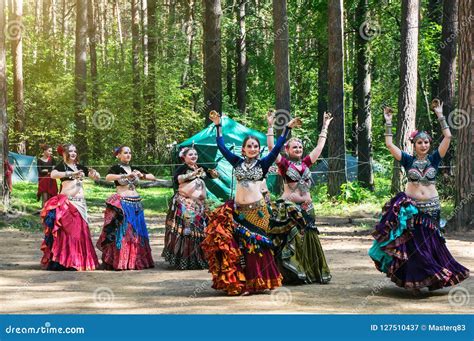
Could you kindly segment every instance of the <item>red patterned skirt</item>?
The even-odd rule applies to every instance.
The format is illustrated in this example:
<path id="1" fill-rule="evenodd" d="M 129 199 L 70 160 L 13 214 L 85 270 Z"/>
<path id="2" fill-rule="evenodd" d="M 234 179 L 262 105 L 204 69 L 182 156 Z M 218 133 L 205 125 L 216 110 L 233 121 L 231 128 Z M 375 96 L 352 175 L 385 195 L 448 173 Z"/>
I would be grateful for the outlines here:
<path id="1" fill-rule="evenodd" d="M 210 214 L 209 223 L 206 229 L 207 238 L 201 243 L 209 264 L 209 270 L 212 274 L 213 288 L 217 290 L 223 290 L 229 295 L 238 295 L 246 292 L 253 293 L 282 286 L 282 277 L 275 262 L 272 247 L 272 242 L 266 234 L 270 216 L 266 204 L 263 200 L 245 208 L 241 207 L 234 208 L 234 201 L 228 201 Z"/>
<path id="2" fill-rule="evenodd" d="M 46 202 L 41 214 L 42 221 L 45 235 L 41 247 L 43 254 L 41 264 L 43 269 L 54 270 L 94 270 L 98 265 L 98 259 L 92 242 L 87 220 L 82 216 L 81 212 L 67 196 L 62 194 L 53 197 Z"/>
<path id="3" fill-rule="evenodd" d="M 118 194 L 114 194 L 106 200 L 106 209 L 104 213 L 104 224 L 102 232 L 96 245 L 99 250 L 102 251 L 102 261 L 106 269 L 115 270 L 140 270 L 155 267 L 149 242 L 148 232 L 144 218 L 143 208 L 140 197 L 123 197 Z"/>
<path id="4" fill-rule="evenodd" d="M 39 200 L 40 199 L 42 194 L 45 193 L 49 194 L 50 196 L 54 196 L 58 194 L 58 189 L 56 180 L 48 176 L 49 177 L 39 177 L 38 179 L 38 183 L 37 200 Z"/>

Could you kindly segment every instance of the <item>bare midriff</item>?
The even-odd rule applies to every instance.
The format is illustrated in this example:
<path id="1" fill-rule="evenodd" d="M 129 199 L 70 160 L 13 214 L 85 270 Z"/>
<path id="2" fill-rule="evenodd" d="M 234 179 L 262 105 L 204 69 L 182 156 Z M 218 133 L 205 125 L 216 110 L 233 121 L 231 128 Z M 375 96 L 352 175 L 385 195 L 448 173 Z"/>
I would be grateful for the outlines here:
<path id="1" fill-rule="evenodd" d="M 206 189 L 205 185 L 201 186 L 197 183 L 202 181 L 204 180 L 198 179 L 194 179 L 194 180 L 180 184 L 178 189 L 178 193 L 182 196 L 193 199 L 198 200 L 205 200 L 206 198 Z"/>
<path id="2" fill-rule="evenodd" d="M 285 183 L 284 186 L 284 190 L 282 196 L 283 199 L 296 203 L 301 203 L 311 201 L 311 196 L 309 192 L 304 193 L 299 189 L 297 188 L 297 184 L 298 183 L 295 182 L 291 183 Z"/>
<path id="3" fill-rule="evenodd" d="M 84 197 L 84 194 L 82 182 L 76 179 L 72 180 L 64 181 L 62 183 L 61 194 L 67 195 L 69 197 L 73 197 L 80 198 Z"/>
<path id="4" fill-rule="evenodd" d="M 235 199 L 235 203 L 243 205 L 250 204 L 259 201 L 264 198 L 261 192 L 261 181 L 253 181 L 248 183 L 248 187 L 241 184 L 237 183 Z"/>
<path id="5" fill-rule="evenodd" d="M 427 200 L 436 197 L 438 197 L 438 192 L 435 185 L 434 184 L 424 185 L 420 183 L 414 182 L 409 182 L 407 183 L 405 191 L 406 195 L 416 200 Z"/>
<path id="6" fill-rule="evenodd" d="M 128 185 L 119 185 L 121 186 L 117 186 L 116 189 L 117 194 L 118 194 L 124 197 L 128 197 L 139 196 L 138 192 L 134 189 L 130 189 Z"/>

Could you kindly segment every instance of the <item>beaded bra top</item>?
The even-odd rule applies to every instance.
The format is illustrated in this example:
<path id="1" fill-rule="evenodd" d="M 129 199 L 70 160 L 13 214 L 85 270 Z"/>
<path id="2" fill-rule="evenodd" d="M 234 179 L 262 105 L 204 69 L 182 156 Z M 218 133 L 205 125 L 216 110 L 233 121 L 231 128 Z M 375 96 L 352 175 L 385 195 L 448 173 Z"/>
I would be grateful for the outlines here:
<path id="1" fill-rule="evenodd" d="M 311 172 L 309 167 L 307 167 L 303 164 L 301 165 L 302 169 L 298 170 L 295 163 L 291 162 L 287 170 L 285 179 L 287 183 L 296 182 L 297 184 L 297 188 L 303 193 L 307 193 L 309 190 L 312 183 Z"/>
<path id="2" fill-rule="evenodd" d="M 254 160 L 254 161 L 250 163 L 246 161 L 242 162 L 235 167 L 234 173 L 238 182 L 244 187 L 248 187 L 249 182 L 259 181 L 263 180 L 264 176 L 263 170 L 258 160 Z"/>
<path id="3" fill-rule="evenodd" d="M 417 182 L 425 186 L 436 183 L 435 177 L 436 179 L 437 169 L 433 167 L 429 159 L 427 158 L 421 160 L 417 159 L 413 161 L 412 165 L 407 171 L 408 182 Z"/>

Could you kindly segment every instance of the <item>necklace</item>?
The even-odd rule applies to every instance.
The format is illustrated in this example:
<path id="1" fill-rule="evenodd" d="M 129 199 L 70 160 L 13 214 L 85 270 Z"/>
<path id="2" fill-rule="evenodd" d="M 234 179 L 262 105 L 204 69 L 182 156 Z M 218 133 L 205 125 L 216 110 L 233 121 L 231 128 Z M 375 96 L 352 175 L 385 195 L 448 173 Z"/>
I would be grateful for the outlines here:
<path id="1" fill-rule="evenodd" d="M 257 163 L 257 159 L 255 158 L 251 159 L 246 157 L 245 156 L 244 163 L 242 163 L 242 168 L 245 170 L 249 170 L 253 168 L 256 164 Z"/>

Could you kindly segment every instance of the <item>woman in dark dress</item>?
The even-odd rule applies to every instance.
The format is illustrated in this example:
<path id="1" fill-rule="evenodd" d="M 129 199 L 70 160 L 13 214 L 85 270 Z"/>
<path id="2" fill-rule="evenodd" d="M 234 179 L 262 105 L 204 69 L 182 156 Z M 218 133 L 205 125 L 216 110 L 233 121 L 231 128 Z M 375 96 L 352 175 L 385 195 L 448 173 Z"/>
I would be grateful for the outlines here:
<path id="1" fill-rule="evenodd" d="M 56 179 L 52 179 L 50 175 L 55 165 L 54 160 L 52 156 L 52 149 L 49 145 L 43 144 L 41 146 L 43 153 L 42 157 L 37 159 L 38 179 L 38 183 L 37 200 L 42 200 L 42 207 L 44 207 L 45 202 L 52 197 L 58 194 L 58 189 Z"/>

